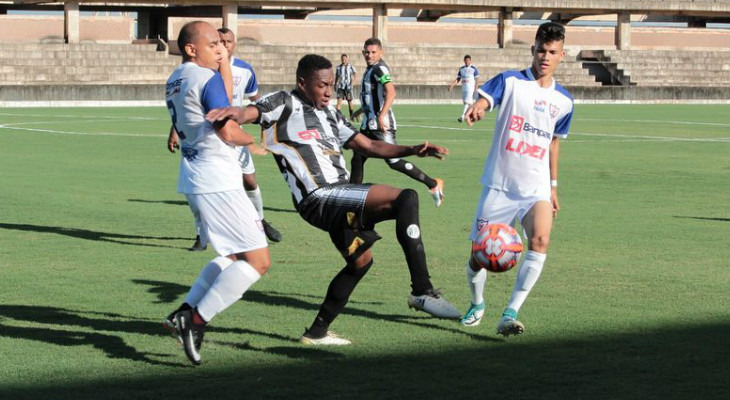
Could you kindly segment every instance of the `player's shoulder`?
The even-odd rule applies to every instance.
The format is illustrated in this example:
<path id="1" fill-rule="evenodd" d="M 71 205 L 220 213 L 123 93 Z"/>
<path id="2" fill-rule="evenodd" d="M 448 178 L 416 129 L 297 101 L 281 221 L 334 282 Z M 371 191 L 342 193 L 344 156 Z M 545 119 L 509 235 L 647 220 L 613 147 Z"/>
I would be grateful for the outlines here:
<path id="1" fill-rule="evenodd" d="M 235 67 L 248 70 L 253 71 L 253 69 L 252 65 L 245 61 L 235 57 L 233 57 L 233 61 L 232 66 Z"/>
<path id="2" fill-rule="evenodd" d="M 571 93 L 564 87 L 556 82 L 555 85 L 555 91 L 567 98 L 570 102 L 571 102 L 575 101 Z"/>

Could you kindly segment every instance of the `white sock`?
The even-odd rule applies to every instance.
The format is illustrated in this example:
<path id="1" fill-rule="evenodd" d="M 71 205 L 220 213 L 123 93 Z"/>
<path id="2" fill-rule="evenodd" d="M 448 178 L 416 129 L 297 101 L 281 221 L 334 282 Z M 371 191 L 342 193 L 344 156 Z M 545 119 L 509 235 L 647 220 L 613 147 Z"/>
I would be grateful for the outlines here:
<path id="1" fill-rule="evenodd" d="M 519 269 L 516 280 L 515 286 L 513 290 L 507 307 L 518 311 L 523 304 L 531 290 L 537 281 L 541 273 L 546 258 L 546 254 L 540 253 L 533 251 L 528 251 Z"/>
<path id="2" fill-rule="evenodd" d="M 215 281 L 219 274 L 225 269 L 233 263 L 233 261 L 227 257 L 219 256 L 208 263 L 202 270 L 199 277 L 193 285 L 185 298 L 185 302 L 191 306 L 196 307 L 200 301 Z"/>
<path id="3" fill-rule="evenodd" d="M 260 189 L 258 186 L 255 190 L 246 190 L 247 195 L 253 204 L 258 214 L 260 219 L 263 220 L 264 218 L 263 201 Z"/>
<path id="4" fill-rule="evenodd" d="M 461 116 L 462 120 L 464 118 L 465 114 L 468 109 L 470 105 L 470 104 L 466 103 L 468 104 L 464 104 L 464 105 Z"/>
<path id="5" fill-rule="evenodd" d="M 484 269 L 480 269 L 477 271 L 472 270 L 467 261 L 466 268 L 466 276 L 467 284 L 470 290 L 471 294 L 471 300 L 472 304 L 476 305 L 480 304 L 484 302 L 483 296 L 483 292 L 486 284 L 487 275 L 487 271 Z"/>
<path id="6" fill-rule="evenodd" d="M 234 262 L 222 272 L 218 276 L 213 284 L 197 305 L 197 309 L 200 315 L 205 321 L 209 322 L 219 313 L 227 308 L 241 298 L 241 296 L 262 276 L 252 266 L 245 261 L 240 260 Z"/>

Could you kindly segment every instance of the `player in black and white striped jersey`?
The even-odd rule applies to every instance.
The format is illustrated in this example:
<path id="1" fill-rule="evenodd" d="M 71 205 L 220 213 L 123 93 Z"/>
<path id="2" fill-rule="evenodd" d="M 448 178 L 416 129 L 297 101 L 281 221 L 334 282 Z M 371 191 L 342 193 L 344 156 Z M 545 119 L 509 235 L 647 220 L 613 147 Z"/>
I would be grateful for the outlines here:
<path id="1" fill-rule="evenodd" d="M 334 85 L 334 75 L 331 62 L 324 57 L 310 54 L 300 59 L 297 71 L 297 88 L 291 92 L 278 92 L 265 96 L 253 105 L 242 109 L 233 107 L 214 110 L 207 115 L 208 121 L 220 121 L 231 117 L 241 124 L 256 122 L 265 129 L 265 146 L 273 155 L 290 189 L 297 211 L 310 224 L 328 232 L 333 243 L 348 263 L 331 282 L 324 301 L 314 322 L 301 339 L 301 343 L 319 345 L 346 345 L 350 342 L 329 332 L 329 326 L 344 308 L 352 292 L 373 263 L 370 247 L 381 237 L 373 230 L 377 223 L 388 220 L 396 220 L 396 235 L 405 255 L 411 278 L 411 292 L 408 298 L 408 306 L 441 318 L 460 318 L 459 311 L 442 297 L 430 281 L 420 229 L 417 193 L 413 190 L 375 184 L 351 184 L 342 150 L 346 147 L 371 157 L 386 158 L 413 156 L 441 158 L 449 150 L 427 143 L 415 146 L 401 146 L 371 139 L 356 131 L 330 103 Z"/>
<path id="2" fill-rule="evenodd" d="M 372 140 L 381 141 L 392 144 L 396 144 L 396 134 L 397 126 L 394 113 L 391 107 L 395 98 L 396 93 L 389 67 L 382 58 L 383 51 L 381 41 L 376 38 L 369 38 L 364 44 L 363 55 L 368 66 L 362 76 L 362 88 L 360 94 L 361 108 L 358 112 L 363 113 L 363 120 L 359 131 Z M 413 164 L 399 158 L 387 158 L 386 162 L 389 167 L 406 175 L 424 184 L 428 187 L 436 207 L 440 207 L 444 197 L 444 180 L 437 178 L 432 178 L 423 172 Z M 352 176 L 349 182 L 362 184 L 364 176 L 364 164 L 367 160 L 367 156 L 355 152 L 351 161 Z"/>
<path id="3" fill-rule="evenodd" d="M 352 105 L 353 93 L 353 83 L 356 78 L 356 70 L 349 61 L 349 58 L 347 54 L 341 54 L 341 64 L 335 69 L 335 79 L 337 103 L 336 108 L 340 112 L 342 101 L 344 98 L 347 102 L 349 110 L 349 116 L 353 118 L 353 109 Z"/>

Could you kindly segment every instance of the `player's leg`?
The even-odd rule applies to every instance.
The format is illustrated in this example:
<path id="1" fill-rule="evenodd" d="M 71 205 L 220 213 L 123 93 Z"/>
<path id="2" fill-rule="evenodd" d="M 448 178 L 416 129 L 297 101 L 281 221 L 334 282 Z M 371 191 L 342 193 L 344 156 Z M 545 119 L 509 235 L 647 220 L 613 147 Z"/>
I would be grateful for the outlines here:
<path id="1" fill-rule="evenodd" d="M 196 233 L 195 243 L 187 250 L 194 251 L 203 251 L 207 249 L 207 240 L 203 240 L 201 237 L 201 228 L 200 213 L 196 206 L 194 206 L 189 200 L 188 203 L 189 207 L 193 215 Z"/>
<path id="2" fill-rule="evenodd" d="M 396 236 L 405 256 L 410 274 L 412 290 L 408 302 L 410 307 L 425 311 L 434 316 L 442 318 L 460 318 L 460 312 L 451 304 L 441 297 L 440 292 L 434 289 L 429 276 L 425 251 L 422 239 L 419 218 L 419 206 L 417 193 L 411 189 L 403 190 L 385 185 L 373 185 L 368 193 L 363 214 L 363 225 L 374 225 L 381 221 L 394 219 L 396 223 Z"/>
<path id="3" fill-rule="evenodd" d="M 256 178 L 255 167 L 252 156 L 249 150 L 244 145 L 239 154 L 239 163 L 241 167 L 243 183 L 244 188 L 248 197 L 254 206 L 259 217 L 262 222 L 264 228 L 264 232 L 269 240 L 273 242 L 280 242 L 282 238 L 280 232 L 273 227 L 265 220 L 264 213 L 263 198 Z"/>
<path id="4" fill-rule="evenodd" d="M 525 254 L 517 274 L 515 285 L 497 331 L 506 336 L 512 334 L 521 334 L 525 327 L 517 320 L 517 314 L 537 281 L 543 269 L 553 222 L 552 207 L 550 201 L 537 201 L 522 218 L 522 224 L 528 239 L 529 249 Z"/>
<path id="5" fill-rule="evenodd" d="M 362 184 L 364 177 L 364 165 L 368 158 L 365 156 L 353 150 L 353 156 L 350 165 L 351 173 L 349 182 L 353 184 Z"/>
<path id="6" fill-rule="evenodd" d="M 346 99 L 348 104 L 349 114 L 348 118 L 352 119 L 353 113 L 352 101 L 353 99 L 352 93 L 352 89 L 348 89 L 346 93 Z"/>
<path id="7" fill-rule="evenodd" d="M 462 100 L 464 104 L 462 112 L 459 118 L 458 117 L 458 122 L 462 122 L 465 116 L 465 114 L 468 109 L 473 103 L 474 99 L 473 98 L 474 86 L 469 84 L 462 84 Z"/>

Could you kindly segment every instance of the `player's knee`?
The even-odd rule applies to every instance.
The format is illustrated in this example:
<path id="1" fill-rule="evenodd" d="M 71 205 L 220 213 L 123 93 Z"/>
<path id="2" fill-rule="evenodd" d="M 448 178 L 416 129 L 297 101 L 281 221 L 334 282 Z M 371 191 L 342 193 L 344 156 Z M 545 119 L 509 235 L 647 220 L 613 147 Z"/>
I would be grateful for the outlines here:
<path id="1" fill-rule="evenodd" d="M 393 208 L 397 210 L 406 210 L 410 209 L 417 210 L 419 205 L 418 195 L 416 191 L 412 189 L 403 189 L 393 203 Z"/>
<path id="2" fill-rule="evenodd" d="M 530 250 L 536 251 L 540 253 L 546 253 L 550 240 L 550 235 L 536 235 L 529 239 L 529 246 Z"/>
<path id="3" fill-rule="evenodd" d="M 412 169 L 413 165 L 410 163 L 398 158 L 394 158 L 390 159 L 385 160 L 388 165 L 391 169 L 404 169 L 409 170 L 407 169 Z"/>
<path id="4" fill-rule="evenodd" d="M 256 190 L 258 186 L 257 183 L 256 176 L 253 174 L 244 174 L 243 177 L 243 183 L 245 190 L 252 191 L 252 190 Z"/>

